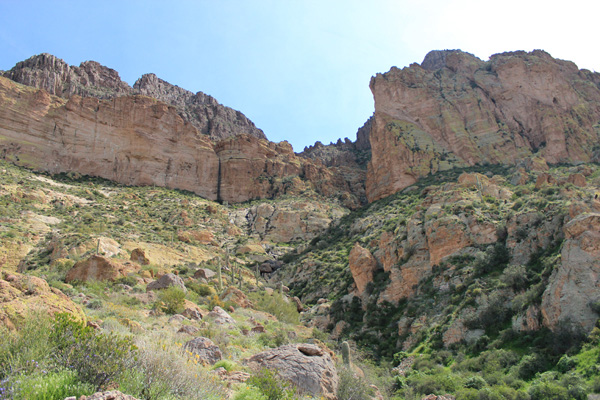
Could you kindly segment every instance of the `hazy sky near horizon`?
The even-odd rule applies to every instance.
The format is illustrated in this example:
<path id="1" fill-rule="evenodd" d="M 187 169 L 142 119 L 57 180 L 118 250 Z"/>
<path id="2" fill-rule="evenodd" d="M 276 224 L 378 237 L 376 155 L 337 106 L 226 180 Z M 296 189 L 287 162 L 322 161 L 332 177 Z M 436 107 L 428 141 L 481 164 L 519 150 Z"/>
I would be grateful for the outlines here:
<path id="1" fill-rule="evenodd" d="M 371 76 L 395 66 L 402 68 L 414 62 L 420 63 L 428 51 L 435 49 L 462 49 L 486 61 L 492 54 L 506 51 L 544 49 L 554 57 L 573 61 L 581 68 L 600 71 L 600 54 L 594 45 L 598 37 L 600 3 L 594 0 L 548 1 L 508 0 L 497 2 L 469 0 L 395 0 L 178 0 L 166 1 L 118 0 L 88 1 L 68 0 L 0 0 L 0 70 L 8 70 L 18 62 L 40 53 L 50 53 L 73 65 L 92 59 L 118 71 L 122 79 L 131 85 L 143 74 L 152 72 L 162 79 L 191 91 L 210 94 L 223 104 L 241 111 L 274 141 L 288 140 L 297 152 L 318 140 L 326 144 L 347 137 L 355 141 L 357 129 L 373 114 L 373 99 L 368 86 Z"/>

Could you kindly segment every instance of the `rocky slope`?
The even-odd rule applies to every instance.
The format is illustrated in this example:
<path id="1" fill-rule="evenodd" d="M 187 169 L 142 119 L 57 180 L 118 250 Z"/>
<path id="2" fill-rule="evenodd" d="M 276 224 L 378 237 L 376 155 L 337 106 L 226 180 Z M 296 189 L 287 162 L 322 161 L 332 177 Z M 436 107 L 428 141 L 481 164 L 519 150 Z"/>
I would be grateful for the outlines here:
<path id="1" fill-rule="evenodd" d="M 235 202 L 315 191 L 324 195 L 340 198 L 346 206 L 355 207 L 360 204 L 360 186 L 355 189 L 355 183 L 335 174 L 321 163 L 296 156 L 287 142 L 277 144 L 246 134 L 232 136 L 215 143 L 182 118 L 176 108 L 149 97 L 128 95 L 105 100 L 74 95 L 67 100 L 0 77 L 0 156 L 15 163 L 51 173 L 72 172 L 101 177 L 129 185 L 155 185 L 191 191 L 211 200 Z"/>
<path id="2" fill-rule="evenodd" d="M 385 74 L 378 74 L 372 78 L 370 85 L 375 101 L 375 112 L 370 138 L 372 153 L 366 184 L 368 199 L 372 201 L 382 198 L 409 186 L 428 174 L 458 166 L 472 166 L 478 164 L 514 164 L 536 153 L 552 164 L 564 162 L 585 162 L 598 159 L 597 144 L 600 131 L 600 74 L 578 69 L 575 64 L 553 58 L 543 51 L 502 53 L 493 55 L 487 63 L 458 49 L 429 53 L 421 65 L 413 64 L 403 69 L 393 68 Z"/>
<path id="3" fill-rule="evenodd" d="M 22 84 L 42 89 L 52 95 L 68 98 L 74 95 L 104 99 L 111 99 L 122 96 L 138 94 L 154 98 L 175 107 L 178 113 L 185 121 L 190 123 L 201 133 L 207 135 L 212 139 L 217 140 L 240 134 L 247 134 L 266 140 L 265 134 L 240 112 L 220 104 L 213 97 L 200 92 L 195 94 L 158 78 L 153 74 L 145 74 L 131 87 L 120 79 L 118 72 L 93 61 L 85 61 L 78 67 L 69 65 L 64 61 L 52 55 L 43 53 L 18 63 L 9 71 L 3 72 L 5 77 Z"/>

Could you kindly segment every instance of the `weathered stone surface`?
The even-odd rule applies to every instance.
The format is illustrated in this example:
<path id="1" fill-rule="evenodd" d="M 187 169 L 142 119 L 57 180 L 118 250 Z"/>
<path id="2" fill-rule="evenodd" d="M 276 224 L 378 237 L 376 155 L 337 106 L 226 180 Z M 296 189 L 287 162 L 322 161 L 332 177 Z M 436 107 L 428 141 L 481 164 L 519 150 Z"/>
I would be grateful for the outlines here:
<path id="1" fill-rule="evenodd" d="M 265 139 L 265 134 L 240 112 L 221 105 L 212 97 L 201 92 L 195 94 L 158 78 L 155 74 L 146 74 L 136 81 L 133 88 L 121 80 L 118 72 L 93 61 L 85 61 L 78 67 L 70 66 L 62 60 L 50 54 L 39 54 L 19 63 L 3 74 L 7 78 L 25 85 L 43 89 L 53 95 L 68 98 L 74 95 L 107 99 L 128 95 L 139 94 L 156 99 L 175 107 L 180 115 L 202 133 L 214 139 L 219 139 L 243 133 Z"/>
<path id="2" fill-rule="evenodd" d="M 561 254 L 561 263 L 552 273 L 547 287 L 542 297 L 541 311 L 544 325 L 555 330 L 561 322 L 571 322 L 581 326 L 587 333 L 593 328 L 598 318 L 598 314 L 591 309 L 591 303 L 600 301 L 600 214 L 595 213 L 581 215 L 568 222 L 563 228 L 565 239 Z"/>
<path id="3" fill-rule="evenodd" d="M 208 199 L 237 202 L 260 198 L 271 198 L 286 194 L 298 194 L 309 189 L 327 196 L 340 197 L 350 195 L 348 183 L 321 163 L 296 156 L 288 142 L 274 143 L 246 134 L 240 133 L 215 143 L 182 118 L 177 108 L 148 97 L 129 95 L 102 100 L 92 97 L 83 97 L 73 94 L 68 100 L 48 94 L 45 90 L 24 86 L 0 76 L 0 153 L 4 159 L 35 169 L 55 173 L 74 171 L 84 175 L 97 176 L 130 185 L 156 185 L 192 191 Z"/>
<path id="4" fill-rule="evenodd" d="M 140 400 L 132 396 L 124 394 L 116 390 L 112 390 L 114 391 L 98 392 L 93 394 L 89 396 L 82 396 L 78 398 L 74 396 L 66 398 L 65 400 Z"/>
<path id="5" fill-rule="evenodd" d="M 99 281 L 114 281 L 119 278 L 124 277 L 131 273 L 138 271 L 140 266 L 130 262 L 121 262 L 120 260 L 112 259 L 97 255 L 93 255 L 87 259 L 76 263 L 71 270 L 69 270 L 65 278 L 66 282 L 78 281 L 82 282 L 94 280 Z"/>
<path id="6" fill-rule="evenodd" d="M 50 287 L 45 280 L 37 277 L 24 275 L 14 272 L 9 272 L 3 271 L 0 276 L 0 325 L 4 326 L 11 330 L 16 328 L 28 313 L 38 311 L 53 314 L 61 312 L 66 312 L 72 314 L 74 318 L 80 321 L 85 321 L 85 315 L 79 306 L 76 304 L 58 289 Z"/>
<path id="7" fill-rule="evenodd" d="M 148 284 L 146 290 L 148 291 L 166 289 L 172 286 L 179 287 L 182 291 L 187 292 L 187 289 L 182 279 L 178 276 L 172 273 L 168 273 L 160 277 L 159 279 Z"/>
<path id="8" fill-rule="evenodd" d="M 137 249 L 132 250 L 130 257 L 131 261 L 135 262 L 141 265 L 149 265 L 150 261 L 147 257 L 144 250 L 140 248 L 135 248 Z"/>
<path id="9" fill-rule="evenodd" d="M 240 290 L 232 286 L 231 286 L 226 289 L 226 291 L 220 296 L 222 301 L 227 302 L 231 302 L 235 303 L 238 307 L 247 308 L 251 308 L 253 307 L 252 303 L 244 293 Z"/>
<path id="10" fill-rule="evenodd" d="M 373 256 L 370 251 L 364 248 L 357 243 L 356 242 L 349 255 L 349 267 L 356 286 L 358 296 L 363 294 L 368 283 L 372 281 L 374 272 L 377 267 L 377 261 Z"/>
<path id="11" fill-rule="evenodd" d="M 216 276 L 216 272 L 212 270 L 205 268 L 199 268 L 199 269 L 195 271 L 193 277 L 196 279 L 204 279 L 209 280 Z"/>
<path id="12" fill-rule="evenodd" d="M 288 380 L 297 386 L 300 392 L 316 396 L 322 396 L 327 399 L 336 399 L 338 380 L 337 372 L 331 356 L 317 346 L 309 344 L 296 344 L 283 346 L 257 354 L 247 360 L 249 366 L 254 369 L 267 368 L 275 370 L 281 378 Z"/>
<path id="13" fill-rule="evenodd" d="M 203 337 L 198 337 L 185 343 L 184 350 L 188 351 L 194 354 L 199 356 L 199 362 L 206 365 L 213 365 L 218 361 L 222 359 L 222 354 L 218 346 L 213 343 L 210 339 Z"/>
<path id="14" fill-rule="evenodd" d="M 375 112 L 370 135 L 372 157 L 368 168 L 366 190 L 369 202 L 384 197 L 413 184 L 419 177 L 455 166 L 475 165 L 485 162 L 495 164 L 514 164 L 529 157 L 536 151 L 549 163 L 582 161 L 591 161 L 593 144 L 598 141 L 598 133 L 593 127 L 600 118 L 600 110 L 595 105 L 600 99 L 600 89 L 594 83 L 593 72 L 578 69 L 574 63 L 555 59 L 543 51 L 502 53 L 494 55 L 486 63 L 465 52 L 453 50 L 428 54 L 422 65 L 414 64 L 401 70 L 394 67 L 389 72 L 373 77 L 370 85 L 375 101 Z"/>
<path id="15" fill-rule="evenodd" d="M 218 325 L 235 325 L 235 320 L 224 310 L 220 307 L 216 305 L 211 312 L 207 314 L 205 318 L 213 322 Z"/>

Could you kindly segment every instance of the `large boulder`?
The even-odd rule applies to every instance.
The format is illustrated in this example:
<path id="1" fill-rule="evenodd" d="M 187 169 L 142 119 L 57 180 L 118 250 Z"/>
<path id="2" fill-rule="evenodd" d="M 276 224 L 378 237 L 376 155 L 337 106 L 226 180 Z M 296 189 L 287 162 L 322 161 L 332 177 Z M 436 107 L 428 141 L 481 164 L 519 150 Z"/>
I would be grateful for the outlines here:
<path id="1" fill-rule="evenodd" d="M 218 361 L 222 359 L 222 354 L 218 346 L 214 344 L 211 340 L 205 337 L 198 337 L 185 343 L 184 350 L 188 351 L 197 357 L 199 361 L 203 364 L 213 365 Z"/>
<path id="2" fill-rule="evenodd" d="M 229 314 L 220 307 L 216 306 L 211 312 L 207 314 L 206 319 L 212 321 L 218 325 L 234 325 L 235 321 Z"/>
<path id="3" fill-rule="evenodd" d="M 306 393 L 316 397 L 322 396 L 327 399 L 335 399 L 338 385 L 338 375 L 333 361 L 329 353 L 324 351 L 316 345 L 306 344 L 296 344 L 283 346 L 256 354 L 246 361 L 252 369 L 268 368 L 277 371 L 280 377 L 289 381 L 296 385 L 301 393 Z"/>
<path id="4" fill-rule="evenodd" d="M 136 264 L 128 262 L 123 262 L 97 255 L 93 255 L 87 259 L 76 263 L 71 270 L 69 270 L 65 278 L 65 282 L 80 281 L 82 282 L 94 280 L 99 281 L 114 281 L 121 277 L 127 276 L 130 273 L 138 271 L 140 267 Z"/>
<path id="5" fill-rule="evenodd" d="M 187 289 L 184 284 L 183 280 L 178 276 L 172 273 L 168 273 L 160 277 L 159 279 L 149 283 L 147 286 L 147 291 L 158 290 L 166 289 L 173 286 L 178 287 L 182 290 L 187 293 Z"/>
<path id="6" fill-rule="evenodd" d="M 72 314 L 74 318 L 80 321 L 85 321 L 85 315 L 79 306 L 58 289 L 50 287 L 45 280 L 37 277 L 23 275 L 18 273 L 8 272 L 2 272 L 0 282 L 0 326 L 4 326 L 11 330 L 16 328 L 19 322 L 23 320 L 29 311 L 39 311 L 46 312 L 50 314 L 65 312 Z"/>

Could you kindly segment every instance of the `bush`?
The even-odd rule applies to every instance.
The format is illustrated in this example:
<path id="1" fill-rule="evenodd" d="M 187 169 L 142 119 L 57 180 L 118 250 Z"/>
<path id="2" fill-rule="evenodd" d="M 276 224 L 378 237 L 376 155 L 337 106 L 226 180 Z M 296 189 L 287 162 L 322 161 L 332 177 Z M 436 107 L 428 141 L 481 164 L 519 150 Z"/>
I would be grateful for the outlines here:
<path id="1" fill-rule="evenodd" d="M 246 382 L 248 384 L 257 387 L 267 400 L 290 400 L 295 398 L 296 392 L 296 388 L 290 383 L 279 378 L 276 373 L 268 369 L 263 368 L 255 375 L 249 378 Z"/>
<path id="2" fill-rule="evenodd" d="M 181 288 L 174 286 L 159 291 L 158 295 L 158 299 L 155 304 L 155 308 L 159 309 L 167 314 L 175 314 L 179 313 L 183 311 L 184 302 L 185 298 L 185 294 Z"/>
<path id="3" fill-rule="evenodd" d="M 344 367 L 338 369 L 338 374 L 339 382 L 337 392 L 337 396 L 339 400 L 368 400 L 372 399 L 372 391 L 368 383 L 362 378 L 356 375 L 350 368 Z"/>
<path id="4" fill-rule="evenodd" d="M 266 396 L 257 388 L 250 385 L 245 387 L 234 396 L 232 400 L 268 400 Z"/>
<path id="5" fill-rule="evenodd" d="M 79 322 L 73 320 L 69 314 L 57 314 L 50 336 L 53 345 L 55 346 L 53 356 L 57 363 L 64 368 L 70 368 L 77 372 L 80 379 L 85 382 L 92 384 L 98 390 L 106 387 L 112 382 L 118 379 L 123 372 L 130 368 L 133 362 L 136 348 L 129 337 L 122 338 L 112 333 L 104 334 Z"/>
<path id="6" fill-rule="evenodd" d="M 119 385 L 121 391 L 146 400 L 172 399 L 177 398 L 189 400 L 219 400 L 227 397 L 222 386 L 214 380 L 210 379 L 197 360 L 188 353 L 182 352 L 181 347 L 172 340 L 163 341 L 157 337 L 141 338 L 135 342 L 138 349 L 138 356 L 130 370 L 122 376 Z"/>
<path id="7" fill-rule="evenodd" d="M 57 372 L 34 374 L 26 376 L 18 376 L 19 383 L 14 389 L 14 400 L 34 400 L 63 399 L 70 396 L 74 396 L 78 398 L 83 395 L 87 395 L 92 394 L 95 390 L 94 386 L 80 381 L 75 371 L 67 370 L 62 370 Z M 0 399 L 5 397 L 0 394 Z"/>
<path id="8" fill-rule="evenodd" d="M 536 353 L 524 356 L 519 364 L 518 369 L 518 374 L 521 379 L 528 380 L 532 379 L 536 373 L 544 371 L 548 369 L 548 365 L 546 358 Z"/>
<path id="9" fill-rule="evenodd" d="M 464 387 L 467 388 L 480 389 L 486 385 L 486 381 L 481 376 L 477 375 L 467 378 L 464 384 Z"/>
<path id="10" fill-rule="evenodd" d="M 275 316 L 280 321 L 292 324 L 299 324 L 299 314 L 296 305 L 286 297 L 274 291 L 272 295 L 270 295 L 265 292 L 261 293 L 254 293 L 251 297 L 256 307 L 256 309 L 267 312 Z"/>
<path id="11" fill-rule="evenodd" d="M 227 372 L 231 372 L 237 368 L 237 364 L 235 362 L 228 360 L 220 360 L 214 364 L 212 368 L 213 370 L 221 367 L 224 368 Z"/>
<path id="12" fill-rule="evenodd" d="M 200 282 L 190 280 L 185 283 L 186 288 L 202 297 L 212 296 L 216 294 L 216 292 L 214 288 L 206 284 L 198 283 Z"/>

